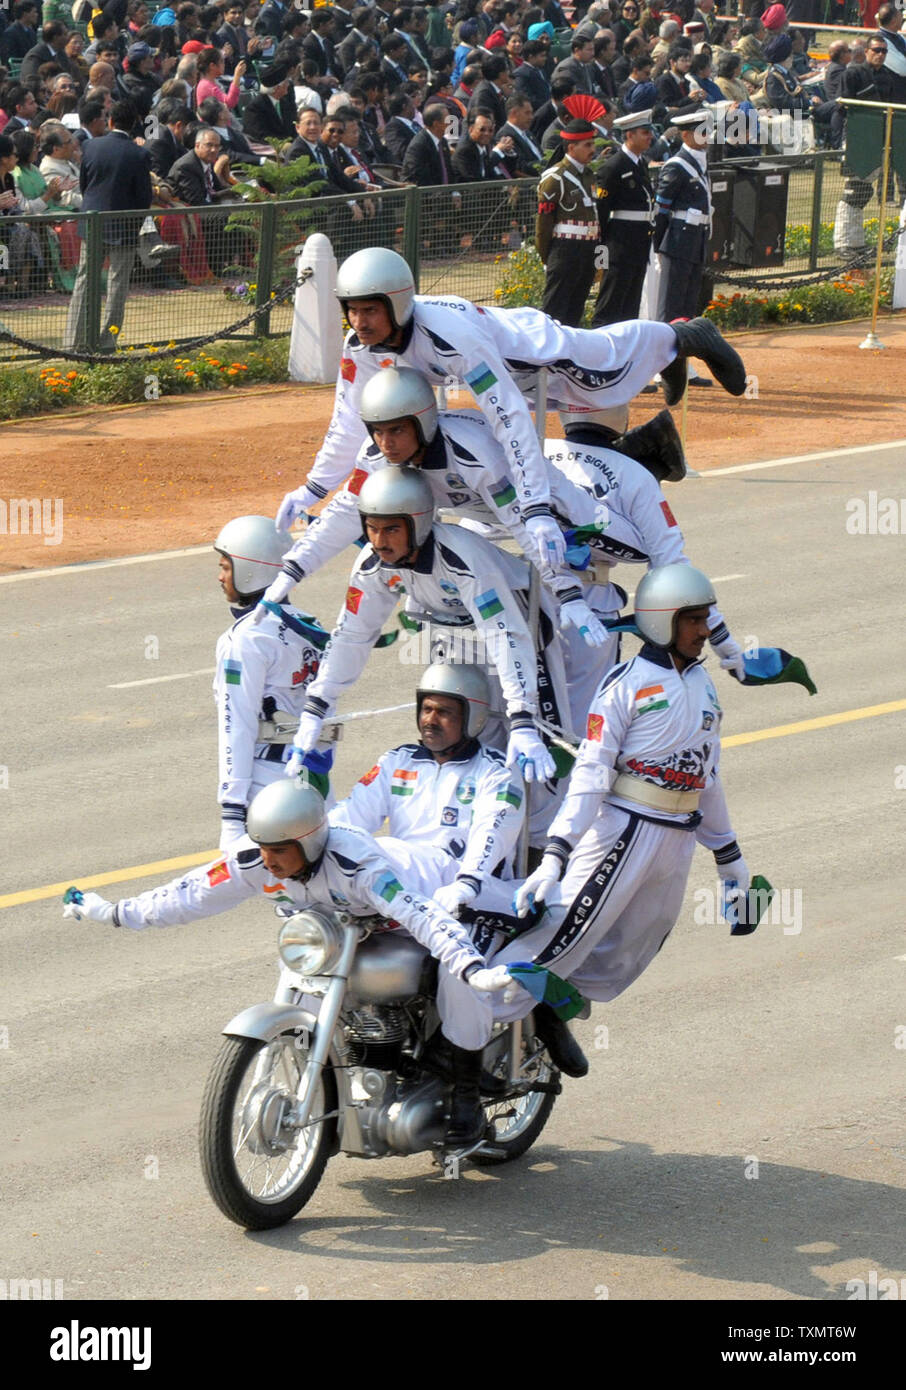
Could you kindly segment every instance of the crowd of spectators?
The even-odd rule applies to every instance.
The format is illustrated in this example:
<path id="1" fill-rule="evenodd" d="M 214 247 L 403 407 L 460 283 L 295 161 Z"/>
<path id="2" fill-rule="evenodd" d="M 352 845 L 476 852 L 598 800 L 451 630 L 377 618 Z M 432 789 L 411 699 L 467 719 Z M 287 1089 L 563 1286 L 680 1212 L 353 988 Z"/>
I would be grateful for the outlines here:
<path id="1" fill-rule="evenodd" d="M 221 234 L 227 214 L 207 215 L 194 227 L 167 212 L 180 204 L 200 208 L 239 198 L 237 183 L 275 192 L 268 166 L 305 157 L 298 179 L 316 194 L 345 199 L 338 215 L 368 243 L 385 230 L 377 191 L 412 184 L 429 187 L 504 181 L 534 174 L 563 155 L 559 137 L 566 96 L 587 92 L 606 108 L 598 126 L 606 133 L 615 117 L 652 108 L 656 125 L 669 133 L 671 118 L 707 104 L 731 102 L 733 109 L 798 111 L 813 118 L 822 143 L 838 146 L 843 136 L 840 95 L 906 98 L 906 44 L 896 3 L 883 4 L 863 44 L 838 40 L 822 73 L 815 73 L 802 24 L 816 20 L 815 0 L 790 0 L 789 5 L 748 0 L 743 16 L 719 16 L 713 0 L 677 0 L 668 8 L 632 0 L 582 0 L 566 15 L 558 0 L 475 0 L 397 7 L 392 0 L 340 0 L 309 12 L 275 0 L 156 7 L 143 0 L 78 1 L 71 10 L 52 0 L 41 10 L 34 0 L 17 0 L 0 14 L 0 214 L 12 223 L 23 213 L 122 208 L 112 178 L 87 173 L 84 154 L 91 142 L 108 137 L 114 106 L 120 114 L 117 130 L 145 153 L 152 191 L 141 213 L 155 213 L 157 240 L 174 254 L 137 257 L 136 270 L 162 285 L 205 277 L 242 251 Z M 30 294 L 75 276 L 81 253 L 78 227 L 19 223 L 2 239 L 10 254 L 0 277 L 0 295 Z M 463 197 L 451 188 L 433 209 L 438 250 L 463 244 Z M 530 208 L 514 189 L 509 208 L 513 224 L 525 223 Z M 485 224 L 480 191 L 468 194 L 475 224 Z M 751 138 L 738 141 L 738 153 L 758 152 Z"/>

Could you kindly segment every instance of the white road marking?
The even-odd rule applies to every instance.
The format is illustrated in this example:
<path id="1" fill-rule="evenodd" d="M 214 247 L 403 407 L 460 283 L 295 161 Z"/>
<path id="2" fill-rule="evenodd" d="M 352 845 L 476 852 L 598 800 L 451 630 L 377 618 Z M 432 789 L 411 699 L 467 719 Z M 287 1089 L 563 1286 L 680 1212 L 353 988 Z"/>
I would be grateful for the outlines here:
<path id="1" fill-rule="evenodd" d="M 170 682 L 202 675 L 209 675 L 214 673 L 217 668 L 201 668 L 197 670 L 185 673 L 174 674 L 107 685 L 107 689 L 121 689 L 139 687 L 159 683 Z"/>
<path id="2" fill-rule="evenodd" d="M 886 443 L 853 447 L 797 456 L 790 456 L 768 461 L 758 462 L 715 469 L 707 469 L 700 475 L 704 479 L 773 468 L 787 465 L 814 462 L 822 460 L 876 452 L 888 449 L 906 448 L 906 439 Z"/>

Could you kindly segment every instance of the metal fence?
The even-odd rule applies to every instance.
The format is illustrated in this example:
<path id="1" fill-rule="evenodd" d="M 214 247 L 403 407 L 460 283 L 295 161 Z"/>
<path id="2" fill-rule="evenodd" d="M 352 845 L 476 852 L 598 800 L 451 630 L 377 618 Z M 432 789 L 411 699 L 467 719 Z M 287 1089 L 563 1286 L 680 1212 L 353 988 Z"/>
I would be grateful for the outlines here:
<path id="1" fill-rule="evenodd" d="M 533 242 L 536 180 L 508 180 L 482 184 L 386 190 L 376 194 L 282 202 L 221 204 L 216 207 L 156 210 L 152 218 L 145 214 L 59 212 L 32 217 L 2 218 L 0 231 L 0 324 L 30 346 L 0 341 L 0 361 L 23 360 L 65 348 L 97 353 L 183 344 L 214 333 L 228 339 L 286 334 L 291 326 L 292 296 L 273 299 L 292 280 L 295 248 L 316 230 L 329 236 L 338 260 L 365 246 L 388 246 L 406 256 L 422 293 L 461 295 L 478 303 L 491 303 L 509 268 L 508 253 Z M 833 217 L 844 183 L 840 152 L 822 151 L 803 157 L 777 157 L 770 162 L 789 171 L 785 262 L 766 274 L 818 273 L 840 261 L 833 248 Z M 875 235 L 879 206 L 874 198 L 863 213 L 869 244 Z M 734 289 L 743 289 L 754 276 L 763 280 L 766 272 L 730 269 Z M 531 302 L 536 290 L 528 287 L 525 302 Z M 136 244 L 134 259 L 123 250 Z"/>

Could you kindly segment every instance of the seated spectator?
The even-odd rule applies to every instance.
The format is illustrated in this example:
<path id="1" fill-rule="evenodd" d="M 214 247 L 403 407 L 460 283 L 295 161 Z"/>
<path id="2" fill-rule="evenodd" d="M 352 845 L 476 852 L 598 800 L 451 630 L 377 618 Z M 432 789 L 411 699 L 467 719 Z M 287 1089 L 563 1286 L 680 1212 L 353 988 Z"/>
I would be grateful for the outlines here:
<path id="1" fill-rule="evenodd" d="M 621 94 L 621 103 L 626 114 L 632 114 L 654 107 L 658 101 L 658 90 L 651 78 L 652 60 L 648 54 L 639 52 L 633 59 L 630 76 Z"/>
<path id="2" fill-rule="evenodd" d="M 454 97 L 462 102 L 466 107 L 470 103 L 475 90 L 481 80 L 481 68 L 476 64 L 470 64 L 463 71 L 459 84 L 454 90 Z"/>
<path id="3" fill-rule="evenodd" d="M 788 33 L 782 33 L 768 40 L 765 46 L 765 53 L 771 65 L 765 75 L 764 94 L 769 108 L 779 111 L 789 111 L 810 112 L 812 108 L 820 105 L 820 96 L 806 94 L 788 64 L 792 49 L 792 41 Z"/>
<path id="4" fill-rule="evenodd" d="M 742 55 L 734 52 L 728 52 L 721 55 L 718 60 L 716 84 L 724 100 L 743 103 L 749 100 L 749 89 L 740 76 L 742 61 Z"/>
<path id="5" fill-rule="evenodd" d="M 657 81 L 657 101 L 666 107 L 668 121 L 678 114 L 684 114 L 694 109 L 702 103 L 702 96 L 693 96 L 687 75 L 691 66 L 692 55 L 685 49 L 675 45 L 670 49 L 668 57 L 668 69 Z"/>
<path id="6" fill-rule="evenodd" d="M 210 97 L 198 104 L 197 113 L 200 121 L 205 125 L 216 130 L 221 139 L 221 149 L 229 158 L 231 167 L 242 164 L 258 166 L 267 162 L 267 157 L 253 150 L 241 129 L 235 124 L 231 113 L 225 104 Z"/>
<path id="7" fill-rule="evenodd" d="M 749 19 L 742 24 L 736 50 L 742 57 L 741 75 L 751 91 L 759 90 L 763 87 L 764 79 L 769 63 L 764 51 L 763 42 L 768 36 L 761 19 Z"/>
<path id="8" fill-rule="evenodd" d="M 51 201 L 61 190 L 61 180 L 53 177 L 46 182 L 31 162 L 35 136 L 31 131 L 18 130 L 13 138 L 0 133 L 0 219 L 15 219 L 25 214 L 46 212 Z M 4 297 L 24 297 L 43 292 L 47 286 L 46 261 L 39 237 L 33 227 L 22 221 L 12 220 L 4 224 L 0 220 L 0 238 L 8 249 L 8 273 L 15 286 L 5 286 Z M 23 171 L 19 171 L 17 145 L 25 152 L 26 164 Z M 32 194 L 25 193 L 27 188 L 32 188 Z"/>
<path id="9" fill-rule="evenodd" d="M 49 182 L 53 178 L 60 179 L 60 190 L 54 202 L 56 208 L 79 209 L 83 201 L 79 186 L 79 168 L 81 148 L 72 131 L 61 123 L 50 121 L 43 123 L 39 133 L 40 174 Z"/>
<path id="10" fill-rule="evenodd" d="M 394 164 L 402 165 L 407 147 L 418 131 L 419 127 L 415 120 L 416 108 L 411 96 L 404 92 L 397 92 L 390 99 L 389 106 L 390 118 L 385 127 L 382 138 Z"/>
<path id="11" fill-rule="evenodd" d="M 197 71 L 198 79 L 195 95 L 196 108 L 207 99 L 214 99 L 234 111 L 238 105 L 242 80 L 246 71 L 246 63 L 242 59 L 235 65 L 229 90 L 225 93 L 218 80 L 225 72 L 223 55 L 216 48 L 207 48 L 197 55 Z"/>
<path id="12" fill-rule="evenodd" d="M 88 96 L 81 101 L 77 109 L 80 126 L 75 132 L 76 139 L 83 145 L 88 141 L 106 135 L 109 129 L 110 98 L 107 92 L 107 100 Z"/>
<path id="13" fill-rule="evenodd" d="M 690 65 L 688 79 L 692 97 L 699 91 L 703 96 L 705 101 L 709 103 L 724 100 L 724 95 L 712 76 L 712 58 L 710 53 L 694 54 Z"/>
<path id="14" fill-rule="evenodd" d="M 2 106 L 8 118 L 4 126 L 4 133 L 11 137 L 16 131 L 28 128 L 38 109 L 38 104 L 33 91 L 19 83 L 13 83 L 7 87 L 2 100 Z"/>
<path id="15" fill-rule="evenodd" d="M 459 180 L 464 183 L 481 182 L 506 177 L 505 157 L 514 153 L 513 141 L 508 137 L 502 137 L 501 141 L 495 144 L 495 127 L 492 115 L 477 110 L 453 152 L 453 166 Z"/>
<path id="16" fill-rule="evenodd" d="M 116 87 L 116 70 L 111 64 L 99 61 L 92 64 L 89 70 L 89 85 L 86 91 L 102 87 L 112 95 Z"/>
<path id="17" fill-rule="evenodd" d="M 125 99 L 131 100 L 136 109 L 140 127 L 148 115 L 159 87 L 159 83 L 153 72 L 155 58 L 152 49 L 145 43 L 135 43 L 128 50 L 123 65 L 123 71 L 116 84 Z"/>
<path id="18" fill-rule="evenodd" d="M 88 84 L 89 74 L 89 64 L 82 56 L 84 48 L 84 39 L 80 33 L 75 31 L 69 35 L 64 52 L 70 67 L 74 72 L 79 91 L 84 91 Z"/>
<path id="19" fill-rule="evenodd" d="M 656 64 L 661 59 L 666 64 L 670 50 L 676 39 L 681 33 L 681 27 L 678 21 L 671 19 L 662 21 L 659 27 L 657 41 L 650 50 L 651 56 Z"/>
<path id="20" fill-rule="evenodd" d="M 120 42 L 119 26 L 111 15 L 102 11 L 95 18 L 92 24 L 93 36 L 92 41 L 85 50 L 84 58 L 89 65 L 101 59 L 102 54 L 109 54 L 112 50 L 117 64 L 125 55 L 126 44 Z"/>
<path id="21" fill-rule="evenodd" d="M 0 53 L 5 64 L 11 59 L 21 61 L 38 42 L 37 27 L 42 7 L 33 0 L 16 0 L 13 10 L 13 21 L 0 37 Z"/>
<path id="22" fill-rule="evenodd" d="M 249 103 L 243 114 L 243 125 L 247 139 L 267 145 L 272 139 L 291 140 L 295 132 L 296 107 L 290 88 L 289 68 L 281 64 L 272 64 L 261 72 L 261 92 Z"/>
<path id="23" fill-rule="evenodd" d="M 188 125 L 192 118 L 192 113 L 189 107 L 174 97 L 162 98 L 157 108 L 158 135 L 147 142 L 146 147 L 151 157 L 153 172 L 160 178 L 167 180 L 172 167 L 186 152 L 184 140 Z"/>
<path id="24" fill-rule="evenodd" d="M 456 174 L 445 137 L 449 113 L 446 106 L 441 103 L 432 101 L 423 112 L 424 128 L 415 135 L 406 148 L 402 164 L 402 176 L 405 181 L 424 187 L 452 184 L 456 181 Z"/>

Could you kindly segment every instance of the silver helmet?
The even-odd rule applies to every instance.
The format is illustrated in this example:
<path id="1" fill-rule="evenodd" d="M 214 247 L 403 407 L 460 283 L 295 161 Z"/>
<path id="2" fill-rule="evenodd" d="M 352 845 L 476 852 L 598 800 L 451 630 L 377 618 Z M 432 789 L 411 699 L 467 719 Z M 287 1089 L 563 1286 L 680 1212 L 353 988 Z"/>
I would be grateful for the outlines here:
<path id="1" fill-rule="evenodd" d="M 222 528 L 214 543 L 214 550 L 232 560 L 233 584 L 240 598 L 248 598 L 263 591 L 280 572 L 283 557 L 294 544 L 289 532 L 277 530 L 271 517 L 249 515 L 233 519 Z"/>
<path id="2" fill-rule="evenodd" d="M 405 518 L 408 523 L 410 544 L 413 549 L 422 546 L 430 534 L 434 517 L 434 501 L 431 487 L 416 468 L 390 466 L 371 474 L 362 485 L 358 498 L 358 508 L 364 531 L 366 518 Z"/>
<path id="3" fill-rule="evenodd" d="M 421 446 L 427 445 L 435 436 L 438 426 L 438 412 L 433 388 L 423 375 L 409 368 L 391 368 L 382 369 L 371 378 L 363 389 L 359 406 L 360 417 L 372 435 L 374 426 L 404 419 L 413 419 Z"/>
<path id="4" fill-rule="evenodd" d="M 462 737 L 476 738 L 486 725 L 491 710 L 491 688 L 484 672 L 479 666 L 463 664 L 454 665 L 435 662 L 423 672 L 416 689 L 417 720 L 420 720 L 422 700 L 427 695 L 440 695 L 459 700 L 463 713 Z"/>
<path id="5" fill-rule="evenodd" d="M 335 293 L 346 313 L 348 301 L 356 299 L 380 299 L 385 303 L 394 328 L 402 328 L 412 316 L 414 308 L 415 288 L 412 272 L 404 258 L 394 251 L 383 248 L 367 248 L 359 251 L 347 258 L 339 268 Z"/>
<path id="6" fill-rule="evenodd" d="M 644 577 L 637 588 L 635 599 L 635 619 L 638 629 L 649 642 L 661 647 L 669 647 L 674 639 L 674 621 L 677 614 L 686 609 L 710 606 L 717 601 L 712 583 L 702 572 L 685 563 L 679 562 L 651 569 Z"/>
<path id="7" fill-rule="evenodd" d="M 329 830 L 324 799 L 316 790 L 282 777 L 257 793 L 249 806 L 246 819 L 247 834 L 257 843 L 265 846 L 282 844 L 289 841 L 297 842 L 309 867 L 317 863 L 326 848 Z"/>

